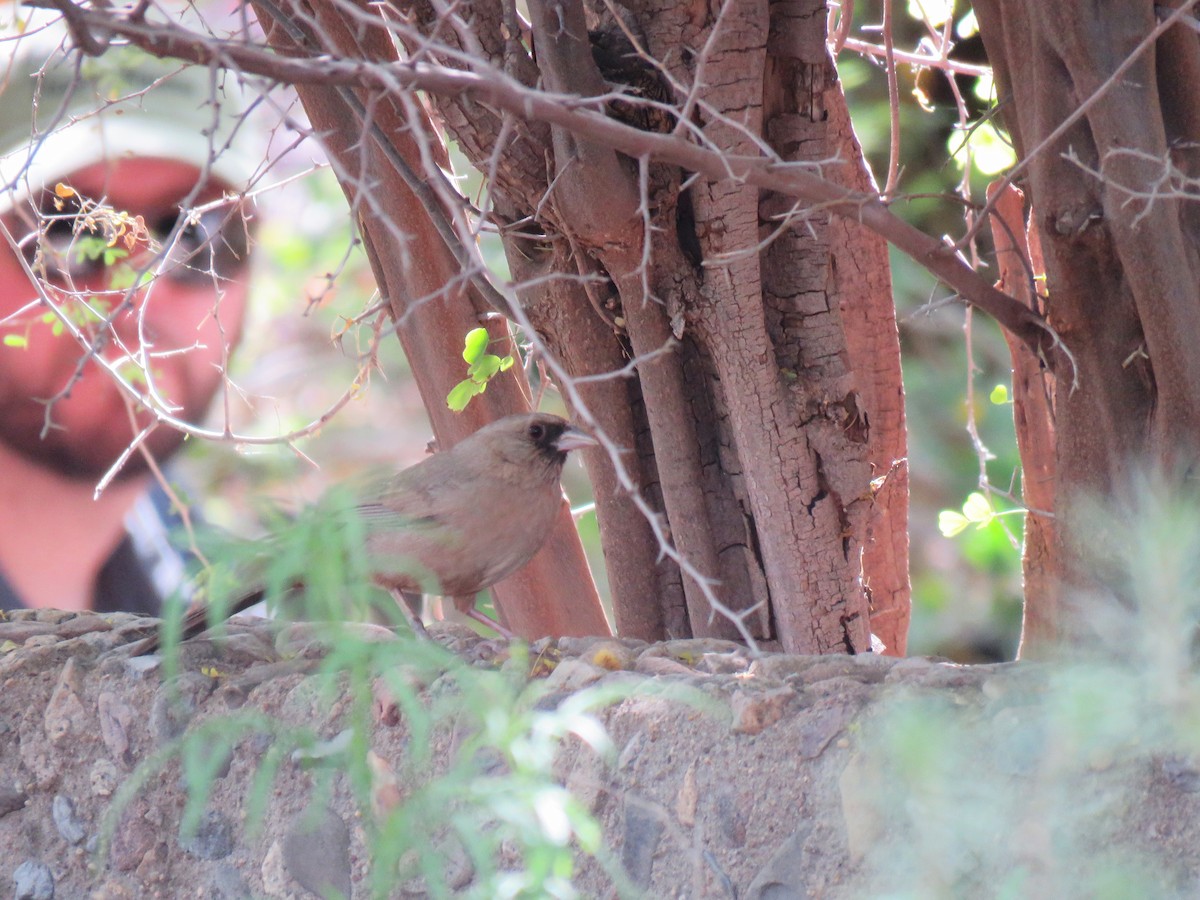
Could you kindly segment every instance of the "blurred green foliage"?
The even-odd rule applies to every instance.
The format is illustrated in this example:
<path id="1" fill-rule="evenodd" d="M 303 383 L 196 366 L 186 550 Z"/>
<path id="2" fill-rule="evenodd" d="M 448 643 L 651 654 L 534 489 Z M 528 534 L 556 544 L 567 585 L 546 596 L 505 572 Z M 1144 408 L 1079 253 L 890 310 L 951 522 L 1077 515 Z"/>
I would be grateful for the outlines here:
<path id="1" fill-rule="evenodd" d="M 1194 801 L 1200 748 L 1200 676 L 1197 667 L 1200 620 L 1200 504 L 1195 492 L 1166 487 L 1166 479 L 1141 478 L 1126 486 L 1126 503 L 1094 497 L 1085 544 L 1090 563 L 1110 581 L 1130 587 L 1124 606 L 1107 596 L 1073 597 L 1088 610 L 1089 639 L 1061 646 L 1054 662 L 986 672 L 977 690 L 946 691 L 954 672 L 932 672 L 929 681 L 894 686 L 880 714 L 865 722 L 857 737 L 854 772 L 869 811 L 859 821 L 873 837 L 864 844 L 866 870 L 876 873 L 879 890 L 869 895 L 893 898 L 1176 898 L 1196 896 Z"/>
<path id="2" fill-rule="evenodd" d="M 606 731 L 592 713 L 622 696 L 611 689 L 587 688 L 545 709 L 546 682 L 528 680 L 531 661 L 521 646 L 497 669 L 471 665 L 431 642 L 402 637 L 391 642 L 365 641 L 342 621 L 331 621 L 318 642 L 327 650 L 317 671 L 291 691 L 285 709 L 307 708 L 304 724 L 252 710 L 203 715 L 139 766 L 120 788 L 101 825 L 100 860 L 105 859 L 122 815 L 139 794 L 164 776 L 182 780 L 188 792 L 179 831 L 185 839 L 195 831 L 218 791 L 243 815 L 248 839 L 257 840 L 273 805 L 302 800 L 316 818 L 335 796 L 349 794 L 358 812 L 354 825 L 365 844 L 369 872 L 361 896 L 391 897 L 402 884 L 406 893 L 433 898 L 577 898 L 572 882 L 580 855 L 595 856 L 612 878 L 614 897 L 636 897 L 602 840 L 600 824 L 556 779 L 552 768 L 561 743 L 575 737 L 607 762 L 615 757 Z M 386 696 L 402 715 L 399 725 L 380 729 L 371 705 Z M 307 772 L 305 797 L 280 792 L 276 784 L 298 767 Z M 470 883 L 451 885 L 451 874 L 467 861 Z M 251 761 L 229 772 L 234 757 Z M 214 669 L 204 675 L 218 681 L 224 676 Z"/>

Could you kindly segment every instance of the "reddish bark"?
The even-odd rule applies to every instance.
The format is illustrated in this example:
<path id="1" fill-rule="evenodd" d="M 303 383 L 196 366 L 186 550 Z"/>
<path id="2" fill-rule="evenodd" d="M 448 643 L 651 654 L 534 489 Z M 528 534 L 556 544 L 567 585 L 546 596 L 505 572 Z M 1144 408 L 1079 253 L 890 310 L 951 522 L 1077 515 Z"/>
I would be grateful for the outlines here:
<path id="1" fill-rule="evenodd" d="M 1062 625 L 1060 555 L 1054 514 L 1056 477 L 1054 413 L 1054 381 L 1041 361 L 1022 344 L 1006 335 L 1012 360 L 1012 396 L 1015 431 L 1022 467 L 1022 498 L 1026 508 L 1022 562 L 1025 601 L 1019 657 L 1026 658 L 1042 655 L 1053 645 Z M 1042 314 L 1046 298 L 1037 292 L 1037 286 L 1044 278 L 1044 264 L 1036 231 L 1025 226 L 1024 194 L 1009 186 L 995 200 L 992 231 L 1000 279 L 997 286 Z"/>
<path id="2" fill-rule="evenodd" d="M 1200 309 L 1194 286 L 1200 282 L 1200 209 L 1194 199 L 1171 189 L 1183 179 L 1200 176 L 1200 118 L 1196 76 L 1200 69 L 1200 39 L 1181 21 L 1152 41 L 1159 24 L 1154 3 L 1123 4 L 1120 14 L 1097 17 L 1088 3 L 978 0 L 974 5 L 996 78 L 1002 108 L 1026 177 L 1025 186 L 1044 254 L 1049 323 L 1063 343 L 1055 369 L 1056 512 L 1062 551 L 1064 598 L 1128 595 L 1128 572 L 1114 571 L 1115 561 L 1095 548 L 1121 546 L 1129 523 L 1114 507 L 1135 501 L 1136 474 L 1149 470 L 1181 488 L 1200 448 Z M 1085 639 L 1094 610 L 1064 603 L 1045 637 Z M 1102 500 L 1112 514 L 1097 515 L 1095 501 Z"/>
<path id="3" fill-rule="evenodd" d="M 871 631 L 883 644 L 888 655 L 903 656 L 906 652 L 911 610 L 909 567 L 907 428 L 898 331 L 886 240 L 844 217 L 835 217 L 830 222 L 831 294 L 836 297 L 845 328 L 847 354 L 869 426 L 867 452 L 874 484 L 864 532 L 863 581 L 869 602 Z M 876 189 L 851 124 L 840 82 L 825 91 L 825 108 L 829 111 L 830 153 L 846 164 L 829 168 L 829 177 L 858 192 L 873 193 Z"/>
<path id="4" fill-rule="evenodd" d="M 827 214 L 802 215 L 773 243 L 759 247 L 761 236 L 776 225 L 772 216 L 792 204 L 709 168 L 681 199 L 678 172 L 661 166 L 639 167 L 587 132 L 554 125 L 546 139 L 538 128 L 511 122 L 512 152 L 495 144 L 501 121 L 470 112 L 457 96 L 434 98 L 445 121 L 480 167 L 495 173 L 501 211 L 515 220 L 532 214 L 551 236 L 567 235 L 575 258 L 552 257 L 560 272 L 593 271 L 578 254 L 588 252 L 610 280 L 638 373 L 651 446 L 637 445 L 643 494 L 666 512 L 674 546 L 695 572 L 713 581 L 718 601 L 734 612 L 757 606 L 744 625 L 756 639 L 807 652 L 862 651 L 868 644 L 868 611 L 861 579 L 863 537 L 871 510 L 869 455 L 886 472 L 903 455 L 901 390 L 873 374 L 872 395 L 890 394 L 892 416 L 881 414 L 890 440 L 869 449 L 869 413 L 856 386 L 831 267 Z M 645 30 L 644 51 L 666 63 L 679 84 L 705 80 L 704 103 L 769 140 L 787 160 L 824 160 L 830 155 L 824 95 L 836 87 L 823 44 L 823 18 L 816 9 L 746 4 L 719 25 L 706 14 L 669 4 L 641 3 L 627 10 Z M 498 37 L 499 18 L 489 6 L 470 20 L 481 45 L 529 84 L 537 77 L 549 91 L 587 96 L 605 90 L 584 38 L 588 29 L 617 28 L 599 3 L 584 26 L 578 6 L 530 7 L 537 68 L 512 41 Z M 695 579 L 674 580 L 668 565 L 658 603 L 665 634 L 737 635 L 730 622 L 716 615 Z M 888 539 L 879 572 L 897 617 L 887 643 L 902 648 L 906 574 L 905 542 Z M 750 136 L 705 112 L 705 135 L 728 154 L 754 155 Z M 537 307 L 525 310 L 554 353 L 570 358 L 556 328 Z M 891 363 L 875 367 L 899 377 L 894 316 L 873 314 L 892 330 L 875 351 L 892 354 Z M 707 47 L 703 77 L 678 45 Z M 436 15 L 417 7 L 416 18 L 455 42 Z M 681 248 L 692 240 L 705 267 L 697 270 Z M 555 164 L 549 173 L 538 170 L 538 142 Z M 682 588 L 687 611 L 682 620 L 671 584 Z M 628 614 L 621 599 L 615 599 L 618 621 Z M 903 478 L 890 483 L 903 494 Z M 676 340 L 678 350 L 661 355 Z"/>

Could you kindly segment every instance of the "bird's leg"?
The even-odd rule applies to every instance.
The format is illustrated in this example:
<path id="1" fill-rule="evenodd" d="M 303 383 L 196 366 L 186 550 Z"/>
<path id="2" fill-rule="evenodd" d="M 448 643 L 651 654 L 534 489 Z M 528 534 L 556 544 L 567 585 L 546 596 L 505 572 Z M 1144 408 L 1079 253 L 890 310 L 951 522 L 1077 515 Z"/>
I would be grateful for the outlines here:
<path id="1" fill-rule="evenodd" d="M 445 612 L 444 599 L 441 595 L 433 594 L 424 597 L 426 604 L 425 611 L 433 620 L 442 621 L 446 618 Z"/>
<path id="2" fill-rule="evenodd" d="M 509 640 L 515 639 L 516 635 L 498 622 L 492 619 L 477 609 L 475 605 L 476 599 L 475 595 L 459 595 L 453 597 L 453 602 L 456 609 L 462 614 L 473 620 L 482 624 L 498 633 L 502 637 Z"/>
<path id="3" fill-rule="evenodd" d="M 418 593 L 404 591 L 398 588 L 388 588 L 390 593 L 413 632 L 418 638 L 429 639 L 429 636 L 417 613 L 422 596 Z"/>

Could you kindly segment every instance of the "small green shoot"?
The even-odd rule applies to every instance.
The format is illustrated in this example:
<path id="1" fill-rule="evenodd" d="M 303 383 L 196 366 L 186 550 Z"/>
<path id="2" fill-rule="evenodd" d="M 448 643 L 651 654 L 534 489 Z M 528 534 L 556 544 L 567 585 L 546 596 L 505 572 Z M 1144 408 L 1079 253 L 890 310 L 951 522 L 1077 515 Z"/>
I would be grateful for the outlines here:
<path id="1" fill-rule="evenodd" d="M 468 378 L 458 383 L 447 395 L 447 406 L 457 412 L 462 412 L 474 396 L 481 394 L 485 391 L 490 380 L 497 374 L 508 370 L 515 363 L 512 354 L 502 357 L 486 352 L 491 337 L 485 328 L 479 327 L 472 330 L 466 335 L 463 354 L 463 359 L 468 365 Z"/>
<path id="2" fill-rule="evenodd" d="M 75 239 L 74 251 L 79 261 L 89 261 L 102 260 L 105 267 L 110 267 L 130 256 L 129 250 L 113 245 L 108 238 L 100 235 L 87 233 L 78 233 Z"/>
<path id="3" fill-rule="evenodd" d="M 998 511 L 993 508 L 990 502 L 982 493 L 972 492 L 962 506 L 961 512 L 954 510 L 942 510 L 938 517 L 939 529 L 946 538 L 955 537 L 973 523 L 978 531 L 988 526 L 999 516 L 1025 513 L 1024 509 L 1020 508 Z"/>

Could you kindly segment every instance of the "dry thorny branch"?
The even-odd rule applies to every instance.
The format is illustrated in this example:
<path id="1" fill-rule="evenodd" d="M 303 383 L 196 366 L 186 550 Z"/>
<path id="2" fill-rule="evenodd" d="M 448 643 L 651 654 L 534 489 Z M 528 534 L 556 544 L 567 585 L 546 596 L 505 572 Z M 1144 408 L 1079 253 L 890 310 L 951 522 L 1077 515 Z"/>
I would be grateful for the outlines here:
<path id="1" fill-rule="evenodd" d="M 72 24 L 77 43 L 85 52 L 102 51 L 106 42 L 120 38 L 153 54 L 199 64 L 231 68 L 245 75 L 258 75 L 282 84 L 309 84 L 377 88 L 404 98 L 419 90 L 435 95 L 469 94 L 486 107 L 528 122 L 562 126 L 582 138 L 599 141 L 635 159 L 646 157 L 712 177 L 728 177 L 799 199 L 812 208 L 850 217 L 872 228 L 960 293 L 965 301 L 983 310 L 1035 348 L 1051 346 L 1043 324 L 1024 308 L 999 292 L 955 255 L 953 249 L 896 218 L 879 197 L 853 193 L 822 177 L 819 166 L 787 163 L 735 121 L 726 123 L 756 144 L 757 156 L 732 156 L 689 125 L 688 106 L 700 105 L 707 114 L 721 115 L 702 103 L 703 84 L 690 85 L 676 123 L 687 135 L 650 133 L 623 124 L 605 115 L 606 104 L 614 100 L 651 110 L 665 104 L 616 92 L 585 98 L 554 95 L 526 86 L 488 61 L 431 41 L 399 18 L 386 23 L 398 40 L 430 49 L 395 64 L 331 57 L 314 49 L 309 56 L 281 57 L 247 34 L 223 40 L 189 29 L 175 21 L 151 22 L 145 5 L 124 16 L 113 11 L 73 5 L 66 0 L 38 0 L 63 12 Z M 422 174 L 442 200 L 464 210 L 470 206 L 456 194 L 450 195 L 440 168 L 431 164 Z M 344 12 L 353 19 L 368 15 L 356 6 L 346 3 Z M 935 57 L 921 56 L 923 64 L 950 68 L 950 64 Z M 447 18 L 457 28 L 470 29 L 452 13 Z M 453 248 L 458 256 L 471 252 L 460 245 Z M 443 63 L 427 62 L 434 50 Z"/>

